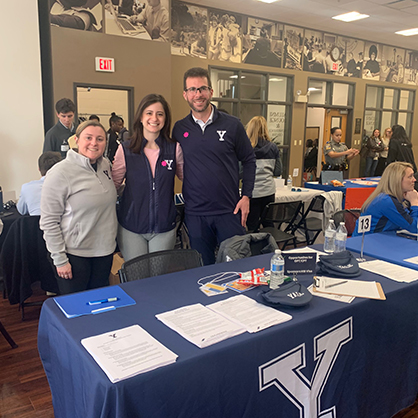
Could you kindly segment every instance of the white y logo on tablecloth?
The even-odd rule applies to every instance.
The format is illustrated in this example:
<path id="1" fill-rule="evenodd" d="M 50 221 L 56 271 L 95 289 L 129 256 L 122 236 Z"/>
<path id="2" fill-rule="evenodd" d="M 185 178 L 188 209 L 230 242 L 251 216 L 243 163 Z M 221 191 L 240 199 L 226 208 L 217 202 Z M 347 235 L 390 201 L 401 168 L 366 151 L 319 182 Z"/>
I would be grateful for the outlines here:
<path id="1" fill-rule="evenodd" d="M 352 340 L 352 316 L 314 338 L 314 356 L 317 363 L 310 382 L 300 371 L 306 366 L 305 343 L 264 364 L 259 367 L 259 382 L 261 391 L 273 386 L 277 387 L 300 411 L 300 418 L 336 418 L 336 410 L 335 406 L 321 412 L 320 397 L 342 346 Z"/>

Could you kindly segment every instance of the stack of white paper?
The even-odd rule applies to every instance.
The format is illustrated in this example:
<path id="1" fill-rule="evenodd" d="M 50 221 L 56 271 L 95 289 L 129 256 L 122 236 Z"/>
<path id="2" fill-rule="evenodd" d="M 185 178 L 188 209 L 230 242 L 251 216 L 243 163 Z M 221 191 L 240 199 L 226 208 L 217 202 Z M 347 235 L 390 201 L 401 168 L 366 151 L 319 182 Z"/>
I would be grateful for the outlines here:
<path id="1" fill-rule="evenodd" d="M 177 332 L 189 341 L 201 348 L 209 346 L 218 342 L 240 334 L 246 332 L 245 328 L 234 323 L 226 319 L 220 315 L 200 304 L 195 304 L 179 308 L 175 310 L 156 315 L 156 317 L 166 325 Z"/>
<path id="2" fill-rule="evenodd" d="M 208 305 L 207 307 L 239 325 L 245 327 L 248 332 L 252 333 L 257 332 L 277 324 L 285 322 L 293 318 L 292 316 L 262 304 L 244 295 L 239 295 Z"/>
<path id="3" fill-rule="evenodd" d="M 418 280 L 418 271 L 413 269 L 401 266 L 381 260 L 373 260 L 371 261 L 363 262 L 359 264 L 359 267 L 363 269 L 399 282 L 405 282 L 409 283 Z M 409 261 L 407 258 L 405 261 Z"/>
<path id="4" fill-rule="evenodd" d="M 134 325 L 129 327 L 86 338 L 80 341 L 82 344 L 106 374 L 112 383 L 170 364 L 175 362 L 178 356 L 160 343 L 138 325 Z"/>

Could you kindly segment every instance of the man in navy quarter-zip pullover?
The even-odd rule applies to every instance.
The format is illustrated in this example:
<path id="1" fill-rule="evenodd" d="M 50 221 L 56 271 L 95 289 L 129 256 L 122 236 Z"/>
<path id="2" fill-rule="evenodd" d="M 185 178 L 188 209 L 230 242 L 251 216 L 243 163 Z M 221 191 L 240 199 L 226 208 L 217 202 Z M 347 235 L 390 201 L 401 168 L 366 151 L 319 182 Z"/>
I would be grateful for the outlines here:
<path id="1" fill-rule="evenodd" d="M 205 265 L 215 263 L 215 251 L 217 244 L 235 235 L 243 235 L 249 210 L 249 204 L 254 184 L 256 162 L 253 149 L 242 124 L 239 119 L 219 111 L 210 101 L 213 94 L 209 72 L 205 69 L 197 67 L 189 70 L 184 74 L 184 89 L 183 96 L 191 108 L 191 113 L 183 119 L 178 121 L 173 128 L 173 138 L 180 143 L 183 151 L 184 166 L 183 194 L 185 202 L 185 219 L 192 247 L 201 253 Z M 241 197 L 239 191 L 239 162 L 242 163 L 243 173 Z"/>

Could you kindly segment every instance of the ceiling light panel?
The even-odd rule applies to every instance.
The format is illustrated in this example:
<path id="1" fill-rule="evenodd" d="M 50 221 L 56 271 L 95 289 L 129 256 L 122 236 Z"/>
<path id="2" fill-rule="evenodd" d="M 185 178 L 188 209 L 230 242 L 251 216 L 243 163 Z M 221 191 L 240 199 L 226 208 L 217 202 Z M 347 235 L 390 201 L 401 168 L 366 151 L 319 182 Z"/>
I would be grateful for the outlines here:
<path id="1" fill-rule="evenodd" d="M 355 11 L 351 12 L 343 14 L 337 16 L 333 16 L 332 19 L 339 20 L 346 22 L 350 22 L 354 21 L 359 20 L 370 17 L 369 15 L 365 14 L 361 14 L 358 12 Z"/>

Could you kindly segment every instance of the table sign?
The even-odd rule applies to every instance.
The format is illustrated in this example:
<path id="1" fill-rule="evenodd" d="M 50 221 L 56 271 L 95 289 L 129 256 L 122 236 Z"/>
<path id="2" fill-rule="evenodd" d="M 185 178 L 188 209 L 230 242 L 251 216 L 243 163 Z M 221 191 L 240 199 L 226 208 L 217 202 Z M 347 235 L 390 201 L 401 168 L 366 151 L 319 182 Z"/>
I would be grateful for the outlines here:
<path id="1" fill-rule="evenodd" d="M 371 228 L 371 215 L 366 215 L 364 216 L 360 216 L 358 220 L 358 231 L 359 235 L 361 233 L 369 232 Z"/>
<path id="2" fill-rule="evenodd" d="M 371 215 L 363 215 L 365 216 L 360 216 L 358 219 L 358 234 L 362 233 L 361 255 L 359 256 L 361 257 L 356 260 L 361 262 L 366 261 L 363 256 L 364 243 L 364 239 L 365 233 L 370 231 L 371 227 Z"/>
<path id="3" fill-rule="evenodd" d="M 311 274 L 315 273 L 316 267 L 316 253 L 298 253 L 296 254 L 283 254 L 285 262 L 285 275 L 307 274 Z"/>

